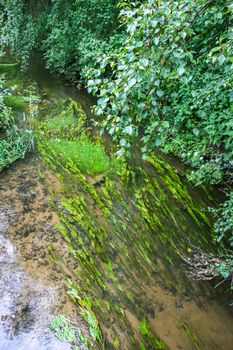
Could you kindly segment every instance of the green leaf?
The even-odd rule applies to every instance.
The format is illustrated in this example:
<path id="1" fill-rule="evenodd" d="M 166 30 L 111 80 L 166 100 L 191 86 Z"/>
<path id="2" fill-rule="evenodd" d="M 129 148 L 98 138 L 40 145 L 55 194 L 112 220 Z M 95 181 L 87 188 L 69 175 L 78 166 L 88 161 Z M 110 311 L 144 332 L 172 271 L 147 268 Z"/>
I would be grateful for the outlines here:
<path id="1" fill-rule="evenodd" d="M 218 59 L 219 64 L 221 65 L 225 62 L 226 58 L 223 54 L 219 56 Z"/>
<path id="2" fill-rule="evenodd" d="M 121 139 L 120 142 L 120 146 L 125 146 L 126 144 L 126 140 L 125 139 Z"/>
<path id="3" fill-rule="evenodd" d="M 178 70 L 178 72 L 180 76 L 184 74 L 186 70 L 185 69 L 184 67 L 180 67 Z"/>
<path id="4" fill-rule="evenodd" d="M 133 131 L 133 129 L 132 125 L 128 125 L 130 126 L 126 126 L 124 129 L 125 134 L 132 135 Z"/>
<path id="5" fill-rule="evenodd" d="M 136 83 L 136 79 L 134 78 L 130 80 L 129 79 L 128 85 L 129 87 L 133 87 Z"/>
<path id="6" fill-rule="evenodd" d="M 155 142 L 155 146 L 158 147 L 160 146 L 162 142 L 160 138 L 156 138 Z"/>
<path id="7" fill-rule="evenodd" d="M 198 136 L 200 131 L 198 130 L 200 129 L 195 128 L 193 129 L 192 130 L 193 134 L 196 136 Z"/>

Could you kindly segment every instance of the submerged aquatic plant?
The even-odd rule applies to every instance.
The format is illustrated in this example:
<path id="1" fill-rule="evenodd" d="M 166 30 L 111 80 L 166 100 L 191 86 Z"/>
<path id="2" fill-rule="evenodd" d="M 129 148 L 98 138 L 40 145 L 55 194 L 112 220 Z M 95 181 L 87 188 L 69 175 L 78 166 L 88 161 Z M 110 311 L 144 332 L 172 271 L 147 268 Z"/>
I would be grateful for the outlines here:
<path id="1" fill-rule="evenodd" d="M 87 116 L 83 110 L 79 103 L 71 99 L 65 100 L 58 102 L 53 106 L 51 112 L 50 110 L 49 118 L 44 119 L 40 125 L 39 130 L 44 132 L 48 136 L 56 137 L 65 138 L 70 140 L 75 139 L 79 136 L 85 131 L 86 134 L 88 130 L 87 123 Z"/>
<path id="2" fill-rule="evenodd" d="M 92 304 L 91 300 L 88 296 L 84 296 L 84 294 L 82 290 L 75 285 L 72 281 L 68 279 L 69 290 L 68 293 L 72 300 L 79 304 L 81 308 L 81 315 L 83 318 L 87 323 L 89 327 L 90 334 L 94 342 L 98 341 L 98 344 L 102 344 L 102 334 L 101 330 L 99 326 L 99 323 L 92 309 Z"/>
<path id="3" fill-rule="evenodd" d="M 15 63 L 0 63 L 0 74 L 5 73 L 9 75 L 14 74 L 15 74 L 17 69 L 19 66 L 19 64 Z"/>
<path id="4" fill-rule="evenodd" d="M 72 347 L 72 350 L 78 350 L 80 345 L 82 345 L 82 349 L 88 349 L 88 343 L 87 339 L 85 335 L 81 333 L 71 320 L 71 319 L 66 316 L 62 315 L 61 315 L 54 317 L 50 324 L 51 328 L 54 333 L 54 334 L 60 341 L 65 342 L 63 341 L 70 343 Z"/>
<path id="5" fill-rule="evenodd" d="M 168 288 L 185 290 L 186 286 L 180 286 L 177 275 L 183 272 L 179 271 L 174 275 L 174 252 L 185 249 L 184 239 L 187 235 L 187 227 L 189 223 L 189 235 L 194 241 L 197 237 L 202 244 L 209 244 L 204 234 L 206 227 L 211 228 L 208 218 L 201 210 L 201 206 L 191 195 L 187 186 L 179 177 L 172 166 L 168 164 L 159 156 L 151 157 L 143 170 L 135 156 L 133 165 L 121 159 L 117 164 L 109 158 L 107 162 L 109 169 L 100 183 L 90 183 L 86 172 L 93 173 L 91 169 L 86 170 L 87 164 L 80 166 L 79 155 L 81 144 L 89 147 L 90 159 L 94 157 L 95 147 L 101 147 L 106 156 L 105 149 L 99 142 L 86 135 L 86 123 L 81 129 L 78 135 L 75 130 L 75 118 L 70 118 L 63 110 L 67 111 L 67 107 L 64 103 L 57 108 L 57 115 L 43 121 L 38 132 L 38 146 L 43 159 L 62 181 L 62 193 L 57 193 L 58 204 L 54 200 L 54 207 L 57 211 L 61 222 L 57 228 L 69 246 L 69 252 L 74 257 L 78 267 L 69 283 L 69 295 L 80 308 L 81 314 L 88 324 L 90 333 L 95 341 L 103 345 L 103 335 L 110 322 L 115 324 L 105 339 L 113 349 L 120 349 L 124 341 L 120 330 L 124 328 L 124 337 L 129 347 L 145 349 L 166 349 L 166 346 L 144 320 L 136 337 L 124 308 L 133 310 L 135 317 L 140 320 L 142 314 L 147 315 L 146 306 L 147 301 L 141 299 L 142 303 L 135 305 L 136 293 L 130 288 L 143 276 L 144 280 L 138 290 L 143 294 L 144 282 L 149 284 L 158 258 L 162 259 L 166 267 L 160 279 Z M 63 127 L 65 120 L 70 120 L 70 129 L 63 132 Z M 125 283 L 119 271 L 123 271 L 129 280 Z M 87 163 L 88 157 L 84 157 L 83 162 Z"/>
<path id="6" fill-rule="evenodd" d="M 56 337 L 60 340 L 62 341 L 66 341 L 72 343 L 74 343 L 76 339 L 76 333 L 74 329 L 71 325 L 71 323 L 69 319 L 65 316 L 55 316 L 51 323 L 51 328 L 54 332 Z"/>
<path id="7" fill-rule="evenodd" d="M 154 350 L 163 350 L 167 349 L 167 348 L 164 342 L 163 342 L 151 332 L 149 325 L 146 319 L 144 319 L 140 324 L 140 333 L 142 334 L 146 341 Z M 142 342 L 141 347 L 141 349 L 145 348 L 145 346 Z"/>

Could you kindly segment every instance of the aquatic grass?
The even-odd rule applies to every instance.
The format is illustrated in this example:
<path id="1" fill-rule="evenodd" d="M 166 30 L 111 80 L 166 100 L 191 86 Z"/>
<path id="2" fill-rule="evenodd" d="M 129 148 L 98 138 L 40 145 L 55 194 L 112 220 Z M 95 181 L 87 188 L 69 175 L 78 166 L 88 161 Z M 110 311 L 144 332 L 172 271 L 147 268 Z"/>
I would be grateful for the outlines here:
<path id="1" fill-rule="evenodd" d="M 5 96 L 4 101 L 7 107 L 13 108 L 11 109 L 16 112 L 21 112 L 27 110 L 28 106 L 28 104 L 22 96 L 14 96 L 10 95 L 12 96 Z"/>
<path id="2" fill-rule="evenodd" d="M 80 170 L 87 174 L 94 175 L 100 174 L 105 172 L 110 169 L 110 161 L 103 147 L 100 145 L 95 144 L 86 138 L 75 141 L 69 141 L 62 139 L 52 139 L 48 140 L 47 145 L 51 148 L 62 158 L 64 162 L 71 160 L 78 166 Z"/>
<path id="3" fill-rule="evenodd" d="M 79 267 L 74 273 L 70 287 L 69 294 L 74 301 L 80 306 L 83 317 L 93 329 L 93 335 L 99 334 L 99 326 L 105 332 L 105 327 L 109 327 L 109 322 L 114 322 L 115 328 L 111 328 L 107 340 L 113 349 L 122 348 L 122 336 L 118 329 L 123 329 L 128 342 L 139 348 L 132 325 L 124 312 L 125 308 L 131 310 L 138 320 L 148 316 L 145 301 L 140 298 L 140 304 L 135 305 L 137 294 L 131 288 L 143 276 L 145 283 L 154 271 L 157 261 L 162 260 L 165 270 L 159 280 L 169 290 L 182 292 L 186 290 L 185 284 L 179 287 L 178 280 L 179 270 L 174 276 L 174 251 L 177 255 L 177 246 L 181 247 L 184 237 L 192 235 L 196 231 L 196 226 L 188 232 L 178 227 L 184 222 L 196 222 L 187 210 L 181 211 L 181 207 L 185 202 L 192 210 L 196 202 L 189 199 L 188 187 L 182 183 L 172 167 L 168 166 L 161 160 L 154 160 L 155 164 L 152 177 L 145 169 L 137 166 L 137 161 L 131 166 L 124 160 L 113 160 L 108 157 L 103 146 L 86 135 L 86 123 L 81 129 L 77 139 L 74 132 L 75 118 L 70 114 L 66 113 L 69 105 L 63 103 L 52 118 L 43 121 L 38 138 L 39 151 L 46 162 L 62 180 L 64 188 L 60 202 L 56 207 L 61 223 L 57 228 L 69 245 L 69 252 L 76 260 Z M 107 158 L 108 169 L 105 173 L 104 180 L 96 184 L 89 183 L 89 177 L 84 176 L 88 171 L 93 174 L 93 165 L 87 170 L 80 163 L 81 146 L 87 144 L 91 159 L 95 149 L 100 147 Z M 141 332 L 137 329 L 138 335 L 142 348 L 165 349 L 166 346 L 148 326 L 144 321 L 141 325 Z M 61 119 L 65 129 L 67 120 L 71 130 L 61 131 Z M 127 282 L 121 280 L 121 275 L 119 271 L 123 271 Z M 143 284 L 137 288 L 143 293 Z M 83 163 L 88 159 L 89 155 L 83 157 Z"/>
<path id="4" fill-rule="evenodd" d="M 19 64 L 15 63 L 0 63 L 0 74 L 4 73 L 7 74 L 12 74 L 16 73 L 16 71 L 19 66 Z"/>
<path id="5" fill-rule="evenodd" d="M 23 82 L 21 78 L 19 77 L 15 77 L 15 78 L 8 80 L 5 82 L 4 87 L 11 90 L 18 91 L 22 91 L 24 83 Z"/>
<path id="6" fill-rule="evenodd" d="M 147 342 L 151 345 L 154 350 L 164 350 L 168 349 L 165 343 L 163 342 L 156 336 L 151 332 L 149 325 L 146 319 L 144 319 L 140 324 L 140 332 Z"/>

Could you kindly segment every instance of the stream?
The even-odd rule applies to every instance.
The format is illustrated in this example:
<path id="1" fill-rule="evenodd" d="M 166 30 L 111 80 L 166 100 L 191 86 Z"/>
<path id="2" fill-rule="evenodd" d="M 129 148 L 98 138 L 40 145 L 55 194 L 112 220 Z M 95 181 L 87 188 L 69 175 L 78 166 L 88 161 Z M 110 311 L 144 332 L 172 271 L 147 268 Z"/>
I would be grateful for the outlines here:
<path id="1" fill-rule="evenodd" d="M 119 175 L 114 174 L 98 178 L 85 176 L 72 164 L 64 164 L 62 158 L 51 153 L 44 147 L 39 153 L 36 149 L 23 160 L 18 161 L 0 173 L 0 350 L 57 350 L 75 349 L 71 343 L 59 341 L 50 329 L 51 320 L 57 315 L 65 315 L 72 320 L 80 334 L 85 334 L 88 340 L 91 336 L 87 319 L 81 316 L 86 306 L 90 316 L 95 315 L 102 332 L 101 341 L 102 349 L 141 350 L 145 349 L 222 350 L 231 350 L 233 342 L 232 321 L 232 311 L 230 307 L 230 292 L 214 286 L 220 281 L 193 281 L 186 276 L 186 267 L 179 255 L 187 256 L 195 244 L 208 252 L 217 252 L 211 241 L 213 219 L 206 209 L 219 203 L 221 194 L 208 188 L 195 188 L 184 177 L 185 168 L 178 160 L 158 153 L 148 162 L 142 161 L 136 149 L 130 163 L 130 171 L 122 167 Z M 45 70 L 39 58 L 35 57 L 24 80 L 29 83 L 36 82 L 42 100 L 40 107 L 44 114 L 48 115 L 52 105 L 59 101 L 71 99 L 79 103 L 89 118 L 93 118 L 90 109 L 93 101 L 83 89 L 79 91 Z M 106 138 L 104 142 L 110 156 L 111 152 L 110 141 Z M 75 297 L 70 298 L 66 292 L 75 289 Z M 87 349 L 80 341 L 77 345 L 79 349 Z"/>

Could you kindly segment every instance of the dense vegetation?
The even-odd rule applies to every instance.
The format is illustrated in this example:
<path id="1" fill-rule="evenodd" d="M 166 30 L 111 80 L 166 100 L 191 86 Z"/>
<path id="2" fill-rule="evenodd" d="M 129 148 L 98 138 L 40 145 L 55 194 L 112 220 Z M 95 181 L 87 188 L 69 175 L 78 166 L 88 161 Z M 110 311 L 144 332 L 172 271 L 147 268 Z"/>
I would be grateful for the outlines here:
<path id="1" fill-rule="evenodd" d="M 20 158 L 24 158 L 26 151 L 31 148 L 32 144 L 32 132 L 29 130 L 23 130 L 18 127 L 16 123 L 15 117 L 19 116 L 20 111 L 24 111 L 28 107 L 28 103 L 21 97 L 12 95 L 13 91 L 13 85 L 7 88 L 7 83 L 4 78 L 4 74 L 0 75 L 0 171 L 4 168 L 8 166 L 16 160 Z M 4 70 L 9 73 L 9 65 L 1 64 L 2 71 Z"/>
<path id="2" fill-rule="evenodd" d="M 165 152 L 175 154 L 194 168 L 188 177 L 198 185 L 204 183 L 223 184 L 229 194 L 232 185 L 233 151 L 233 73 L 233 5 L 231 0 L 178 0 L 155 0 L 128 2 L 123 2 L 112 0 L 29 1 L 19 0 L 1 0 L 0 5 L 3 11 L 0 16 L 0 45 L 2 49 L 8 47 L 12 53 L 21 59 L 22 68 L 26 68 L 32 50 L 36 49 L 42 52 L 48 68 L 65 75 L 68 79 L 77 84 L 81 80 L 87 84 L 88 91 L 99 98 L 94 111 L 99 118 L 101 132 L 107 131 L 118 144 L 118 156 L 130 154 L 130 147 L 136 143 L 140 145 L 144 160 L 159 147 Z M 233 215 L 232 210 L 233 197 L 230 193 L 228 199 L 217 212 L 220 216 L 215 226 L 219 234 L 219 240 L 227 236 L 232 244 Z"/>

